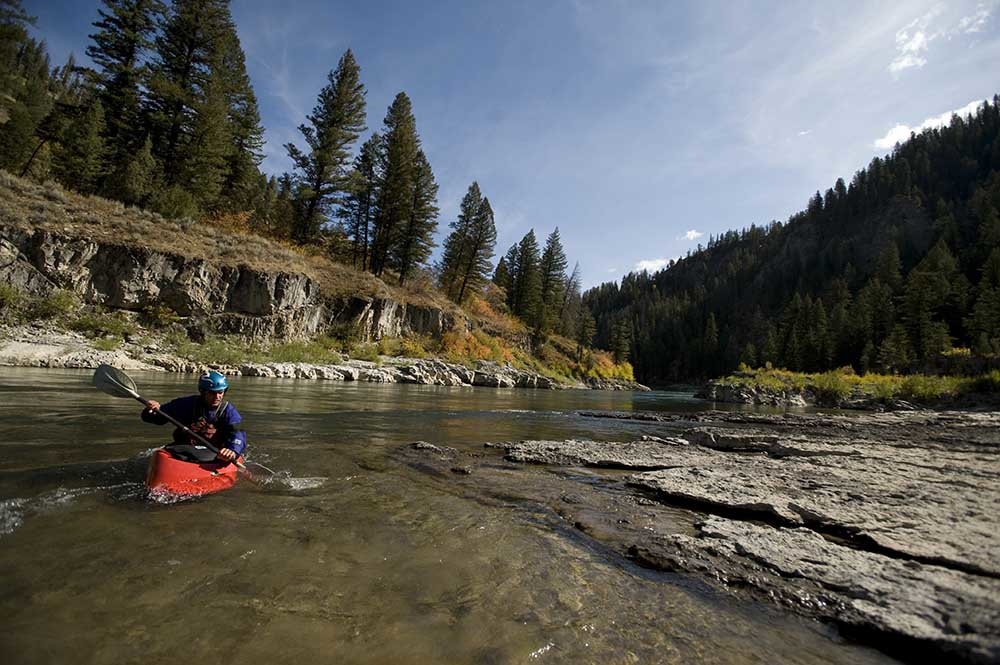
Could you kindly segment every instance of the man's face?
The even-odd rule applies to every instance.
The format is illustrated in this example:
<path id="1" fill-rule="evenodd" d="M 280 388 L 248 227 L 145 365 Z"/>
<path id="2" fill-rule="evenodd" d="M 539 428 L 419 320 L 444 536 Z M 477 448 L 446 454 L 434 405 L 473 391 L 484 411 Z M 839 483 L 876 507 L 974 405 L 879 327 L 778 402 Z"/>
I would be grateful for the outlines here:
<path id="1" fill-rule="evenodd" d="M 202 398 L 206 405 L 213 408 L 218 407 L 222 402 L 225 391 L 201 391 Z"/>

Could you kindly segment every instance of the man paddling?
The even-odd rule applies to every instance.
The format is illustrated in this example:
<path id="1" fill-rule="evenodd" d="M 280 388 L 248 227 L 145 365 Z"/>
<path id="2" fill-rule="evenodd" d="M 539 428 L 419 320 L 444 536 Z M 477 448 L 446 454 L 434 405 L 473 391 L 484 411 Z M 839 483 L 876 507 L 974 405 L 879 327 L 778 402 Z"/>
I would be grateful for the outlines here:
<path id="1" fill-rule="evenodd" d="M 227 462 L 234 462 L 246 448 L 245 432 L 237 428 L 242 419 L 235 407 L 223 399 L 228 387 L 227 377 L 216 371 L 211 371 L 199 377 L 198 386 L 199 394 L 178 398 L 163 405 L 150 399 L 147 408 L 141 412 L 142 421 L 160 425 L 170 422 L 165 413 L 207 439 L 219 449 L 218 455 L 213 455 L 182 429 L 177 427 L 173 433 L 173 443 L 168 445 L 167 449 L 181 459 L 205 462 L 214 458 Z"/>

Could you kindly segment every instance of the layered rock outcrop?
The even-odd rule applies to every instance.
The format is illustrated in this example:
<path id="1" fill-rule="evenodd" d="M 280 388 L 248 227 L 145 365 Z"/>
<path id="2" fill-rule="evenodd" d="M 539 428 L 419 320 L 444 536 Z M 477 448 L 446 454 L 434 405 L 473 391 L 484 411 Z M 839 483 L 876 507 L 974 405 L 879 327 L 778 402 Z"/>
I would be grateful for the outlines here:
<path id="1" fill-rule="evenodd" d="M 469 325 L 454 315 L 432 307 L 408 305 L 388 298 L 355 296 L 333 298 L 324 296 L 317 281 L 302 273 L 258 270 L 244 265 L 225 265 L 135 245 L 98 242 L 45 229 L 32 229 L 12 225 L 0 226 L 0 278 L 27 292 L 41 295 L 57 288 L 73 291 L 86 302 L 116 309 L 139 311 L 158 306 L 168 307 L 179 315 L 215 332 L 260 340 L 306 338 L 336 326 L 350 326 L 363 341 L 413 334 L 438 335 L 457 325 Z"/>
<path id="2" fill-rule="evenodd" d="M 964 662 L 996 662 L 1000 655 L 1000 534 L 1000 443 L 997 413 L 927 412 L 892 412 L 864 416 L 704 414 L 663 421 L 663 435 L 630 442 L 560 441 L 525 441 L 500 444 L 510 462 L 634 470 L 625 483 L 630 493 L 613 503 L 607 520 L 595 519 L 590 508 L 575 512 L 562 505 L 559 512 L 587 533 L 594 533 L 640 563 L 663 570 L 701 573 L 735 589 L 748 589 L 811 615 L 832 620 L 907 658 L 944 658 Z M 698 513 L 694 533 L 659 526 L 653 505 Z"/>

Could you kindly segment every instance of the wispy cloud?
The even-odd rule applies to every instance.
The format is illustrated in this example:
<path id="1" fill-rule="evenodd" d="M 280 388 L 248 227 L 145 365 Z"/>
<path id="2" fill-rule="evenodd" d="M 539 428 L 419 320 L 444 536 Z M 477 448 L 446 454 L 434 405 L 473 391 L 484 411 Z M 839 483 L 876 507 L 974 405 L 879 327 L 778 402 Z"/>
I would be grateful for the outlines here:
<path id="1" fill-rule="evenodd" d="M 942 12 L 940 6 L 933 9 L 922 17 L 914 20 L 895 34 L 896 50 L 896 56 L 889 66 L 889 71 L 896 75 L 905 69 L 923 67 L 927 62 L 925 55 L 930 42 L 940 36 L 940 33 L 928 33 L 931 22 Z"/>
<path id="2" fill-rule="evenodd" d="M 978 107 L 982 105 L 983 101 L 973 101 L 961 108 L 928 118 L 919 125 L 914 127 L 899 123 L 889 130 L 887 134 L 873 143 L 874 147 L 881 149 L 890 149 L 897 143 L 901 143 L 909 139 L 911 133 L 919 133 L 926 129 L 944 126 L 949 123 L 953 115 L 964 117 L 975 112 Z"/>
<path id="3" fill-rule="evenodd" d="M 973 12 L 956 20 L 954 13 L 939 21 L 948 8 L 943 4 L 939 4 L 922 16 L 912 21 L 895 33 L 896 55 L 888 68 L 896 79 L 906 69 L 921 68 L 928 63 L 927 57 L 931 43 L 940 38 L 948 40 L 960 35 L 978 33 L 983 31 L 998 5 L 997 0 L 987 0 L 978 4 Z M 935 22 L 945 24 L 933 26 Z"/>
<path id="4" fill-rule="evenodd" d="M 970 15 L 962 18 L 959 22 L 958 28 L 960 32 L 967 34 L 981 32 L 985 26 L 992 13 L 996 3 L 988 3 L 984 2 L 977 5 L 976 10 Z"/>
<path id="5" fill-rule="evenodd" d="M 671 260 L 676 260 L 676 256 L 674 259 L 666 258 L 646 259 L 638 261 L 635 265 L 635 270 L 640 272 L 642 271 L 655 272 L 663 269 L 669 264 Z"/>
<path id="6" fill-rule="evenodd" d="M 691 229 L 687 231 L 682 237 L 687 240 L 692 241 L 697 239 L 705 235 L 704 232 L 699 231 Z"/>
<path id="7" fill-rule="evenodd" d="M 810 134 L 811 134 L 812 130 L 803 130 L 798 132 L 798 136 L 806 136 Z"/>

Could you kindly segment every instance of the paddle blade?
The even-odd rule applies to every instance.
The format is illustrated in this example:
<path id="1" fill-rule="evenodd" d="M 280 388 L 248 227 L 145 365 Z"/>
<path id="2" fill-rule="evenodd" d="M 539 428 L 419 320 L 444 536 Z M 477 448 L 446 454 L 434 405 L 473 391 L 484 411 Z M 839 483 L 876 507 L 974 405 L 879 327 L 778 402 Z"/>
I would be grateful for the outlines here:
<path id="1" fill-rule="evenodd" d="M 93 377 L 93 385 L 107 394 L 118 397 L 123 397 L 139 399 L 135 384 L 131 378 L 121 370 L 106 364 L 102 364 L 97 368 Z"/>

